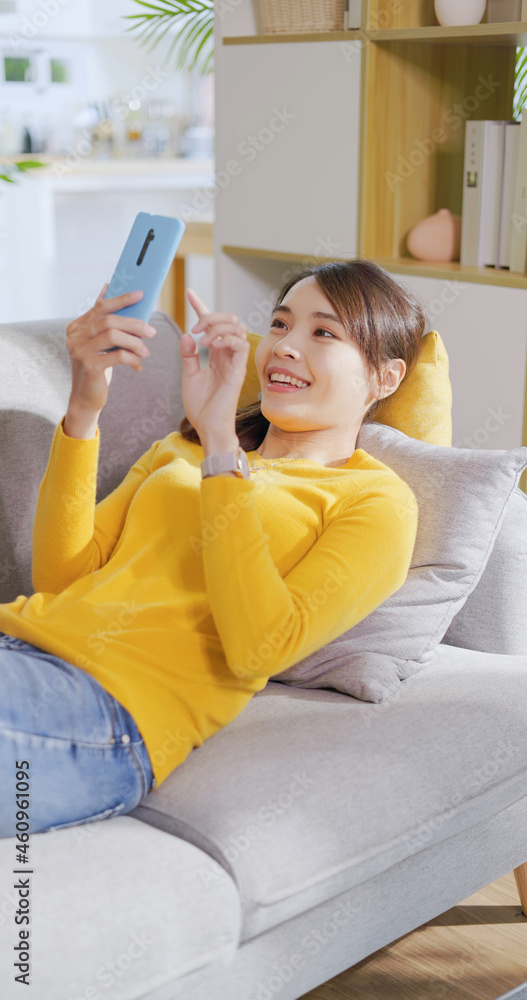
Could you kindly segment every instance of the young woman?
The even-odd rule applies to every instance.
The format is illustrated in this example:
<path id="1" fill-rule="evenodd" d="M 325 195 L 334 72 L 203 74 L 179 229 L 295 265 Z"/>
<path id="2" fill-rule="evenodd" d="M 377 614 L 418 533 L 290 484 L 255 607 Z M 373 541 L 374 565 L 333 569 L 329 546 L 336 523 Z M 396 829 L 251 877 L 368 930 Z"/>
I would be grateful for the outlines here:
<path id="1" fill-rule="evenodd" d="M 114 311 L 139 299 L 141 292 L 104 300 L 104 288 L 94 307 L 66 327 L 72 371 L 72 389 L 66 414 L 56 429 L 38 498 L 33 535 L 33 582 L 36 593 L 0 606 L 0 765 L 5 785 L 0 807 L 0 836 L 14 836 L 21 813 L 28 812 L 31 834 L 126 813 L 185 760 L 191 751 L 234 719 L 268 680 L 354 626 L 403 585 L 409 569 L 417 527 L 417 504 L 413 492 L 392 470 L 355 445 L 361 424 L 416 365 L 426 321 L 418 302 L 383 269 L 366 259 L 307 267 L 285 282 L 255 356 L 262 401 L 238 410 L 250 347 L 245 326 L 235 315 L 209 312 L 192 290 L 186 294 L 199 319 L 192 330 L 210 350 L 210 367 L 201 369 L 195 340 L 187 333 L 180 340 L 185 417 L 178 430 L 153 443 L 111 495 L 95 505 L 100 413 L 106 403 L 114 365 L 127 364 L 139 372 L 153 329 L 141 321 L 116 315 Z"/>

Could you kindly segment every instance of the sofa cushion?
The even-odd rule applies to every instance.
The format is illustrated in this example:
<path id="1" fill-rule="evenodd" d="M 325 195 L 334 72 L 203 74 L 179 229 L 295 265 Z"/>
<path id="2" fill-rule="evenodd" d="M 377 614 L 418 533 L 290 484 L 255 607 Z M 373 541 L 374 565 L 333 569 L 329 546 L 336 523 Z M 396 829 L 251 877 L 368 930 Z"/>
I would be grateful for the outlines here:
<path id="1" fill-rule="evenodd" d="M 407 578 L 400 588 L 364 619 L 319 650 L 274 676 L 274 680 L 302 687 L 329 687 L 365 700 L 380 702 L 394 695 L 402 680 L 421 670 L 429 663 L 434 650 L 483 574 L 522 470 L 527 466 L 527 447 L 505 450 L 461 449 L 428 444 L 409 437 L 396 429 L 366 420 L 359 431 L 357 446 L 392 468 L 411 488 L 417 499 L 419 512 L 416 541 Z M 499 568 L 506 574 L 507 568 L 502 559 Z"/>
<path id="2" fill-rule="evenodd" d="M 39 1000 L 78 998 L 133 1000 L 196 970 L 211 971 L 219 964 L 231 961 L 238 947 L 241 922 L 240 898 L 229 875 L 206 886 L 198 871 L 212 860 L 190 843 L 166 835 L 126 815 L 52 832 L 34 834 L 30 839 L 30 881 L 31 919 L 30 994 Z M 20 938 L 13 916 L 17 903 L 14 838 L 0 840 L 1 933 L 0 938 L 0 980 L 2 984 L 2 1000 L 17 1000 L 23 993 L 23 983 L 14 981 L 13 948 Z"/>
<path id="3" fill-rule="evenodd" d="M 39 486 L 45 472 L 54 431 L 66 411 L 71 387 L 71 368 L 65 332 L 69 319 L 36 322 L 23 322 L 0 326 L 2 346 L 2 377 L 0 381 L 0 560 L 0 602 L 13 601 L 18 594 L 31 595 L 34 591 L 31 578 L 31 537 Z M 150 318 L 157 331 L 151 346 L 152 354 L 143 360 L 143 369 L 140 374 L 122 365 L 116 367 L 113 374 L 108 401 L 100 416 L 100 449 L 98 475 L 98 500 L 102 499 L 120 483 L 133 464 L 155 440 L 163 438 L 177 428 L 184 414 L 181 398 L 181 363 L 177 325 L 165 313 L 157 312 Z"/>
<path id="4" fill-rule="evenodd" d="M 252 700 L 240 716 L 198 748 L 132 812 L 133 816 L 192 842 L 212 857 L 199 874 L 212 889 L 229 871 L 238 885 L 243 907 L 242 939 L 250 938 L 382 872 L 408 856 L 488 818 L 525 795 L 527 776 L 527 742 L 524 735 L 527 700 L 527 657 L 488 654 L 439 645 L 429 667 L 402 686 L 399 697 L 384 705 L 371 705 L 334 692 L 287 689 L 271 680 Z"/>
<path id="5" fill-rule="evenodd" d="M 527 654 L 527 494 L 517 487 L 513 492 L 502 526 L 498 534 L 483 575 L 450 625 L 442 641 L 450 645 L 489 652 L 509 654 Z"/>
<path id="6" fill-rule="evenodd" d="M 375 412 L 372 420 L 399 429 L 409 436 L 434 444 L 452 446 L 452 391 L 449 375 L 449 361 L 445 346 L 437 331 L 429 331 L 422 339 L 420 355 L 414 368 L 402 381 L 398 389 L 384 400 Z M 240 395 L 239 406 L 244 407 L 261 398 L 260 381 L 254 358 L 256 348 L 261 339 L 259 335 L 248 332 L 250 347 L 246 374 Z"/>

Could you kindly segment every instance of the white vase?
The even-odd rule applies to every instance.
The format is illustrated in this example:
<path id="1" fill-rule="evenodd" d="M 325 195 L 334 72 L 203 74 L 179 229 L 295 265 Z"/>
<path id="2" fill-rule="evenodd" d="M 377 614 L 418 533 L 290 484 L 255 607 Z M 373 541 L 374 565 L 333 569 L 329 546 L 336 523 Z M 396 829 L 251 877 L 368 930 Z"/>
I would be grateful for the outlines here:
<path id="1" fill-rule="evenodd" d="M 486 6 L 486 0 L 434 0 L 434 6 L 436 17 L 440 24 L 444 26 L 465 25 L 474 25 L 480 23 L 484 15 Z"/>

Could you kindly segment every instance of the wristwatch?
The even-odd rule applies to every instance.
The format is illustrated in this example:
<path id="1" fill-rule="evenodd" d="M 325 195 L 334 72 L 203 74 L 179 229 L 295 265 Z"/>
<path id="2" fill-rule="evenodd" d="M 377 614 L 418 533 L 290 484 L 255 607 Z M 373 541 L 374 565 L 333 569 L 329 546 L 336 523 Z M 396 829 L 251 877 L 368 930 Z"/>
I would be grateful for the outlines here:
<path id="1" fill-rule="evenodd" d="M 233 451 L 207 456 L 201 463 L 202 479 L 222 473 L 230 472 L 234 472 L 239 478 L 250 479 L 250 468 L 247 456 L 244 450 L 240 447 Z"/>

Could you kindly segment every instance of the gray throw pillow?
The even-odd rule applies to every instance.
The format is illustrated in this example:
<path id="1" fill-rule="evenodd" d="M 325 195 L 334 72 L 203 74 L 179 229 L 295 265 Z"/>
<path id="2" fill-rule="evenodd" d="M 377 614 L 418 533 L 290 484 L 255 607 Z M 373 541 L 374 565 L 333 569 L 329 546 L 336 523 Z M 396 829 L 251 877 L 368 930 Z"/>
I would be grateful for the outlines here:
<path id="1" fill-rule="evenodd" d="M 375 610 L 342 635 L 311 655 L 273 676 L 273 680 L 303 688 L 331 688 L 365 701 L 382 702 L 399 693 L 400 681 L 421 670 L 429 662 L 453 619 L 481 578 L 522 471 L 527 465 L 527 447 L 505 450 L 465 449 L 429 444 L 410 437 L 392 427 L 365 419 L 357 439 L 357 445 L 392 469 L 409 485 L 416 497 L 419 509 L 417 535 L 410 567 L 405 583 Z"/>
<path id="2" fill-rule="evenodd" d="M 527 655 L 527 495 L 518 486 L 513 492 L 505 517 L 482 577 L 459 612 L 454 618 L 442 640 L 443 644 L 504 655 Z"/>

